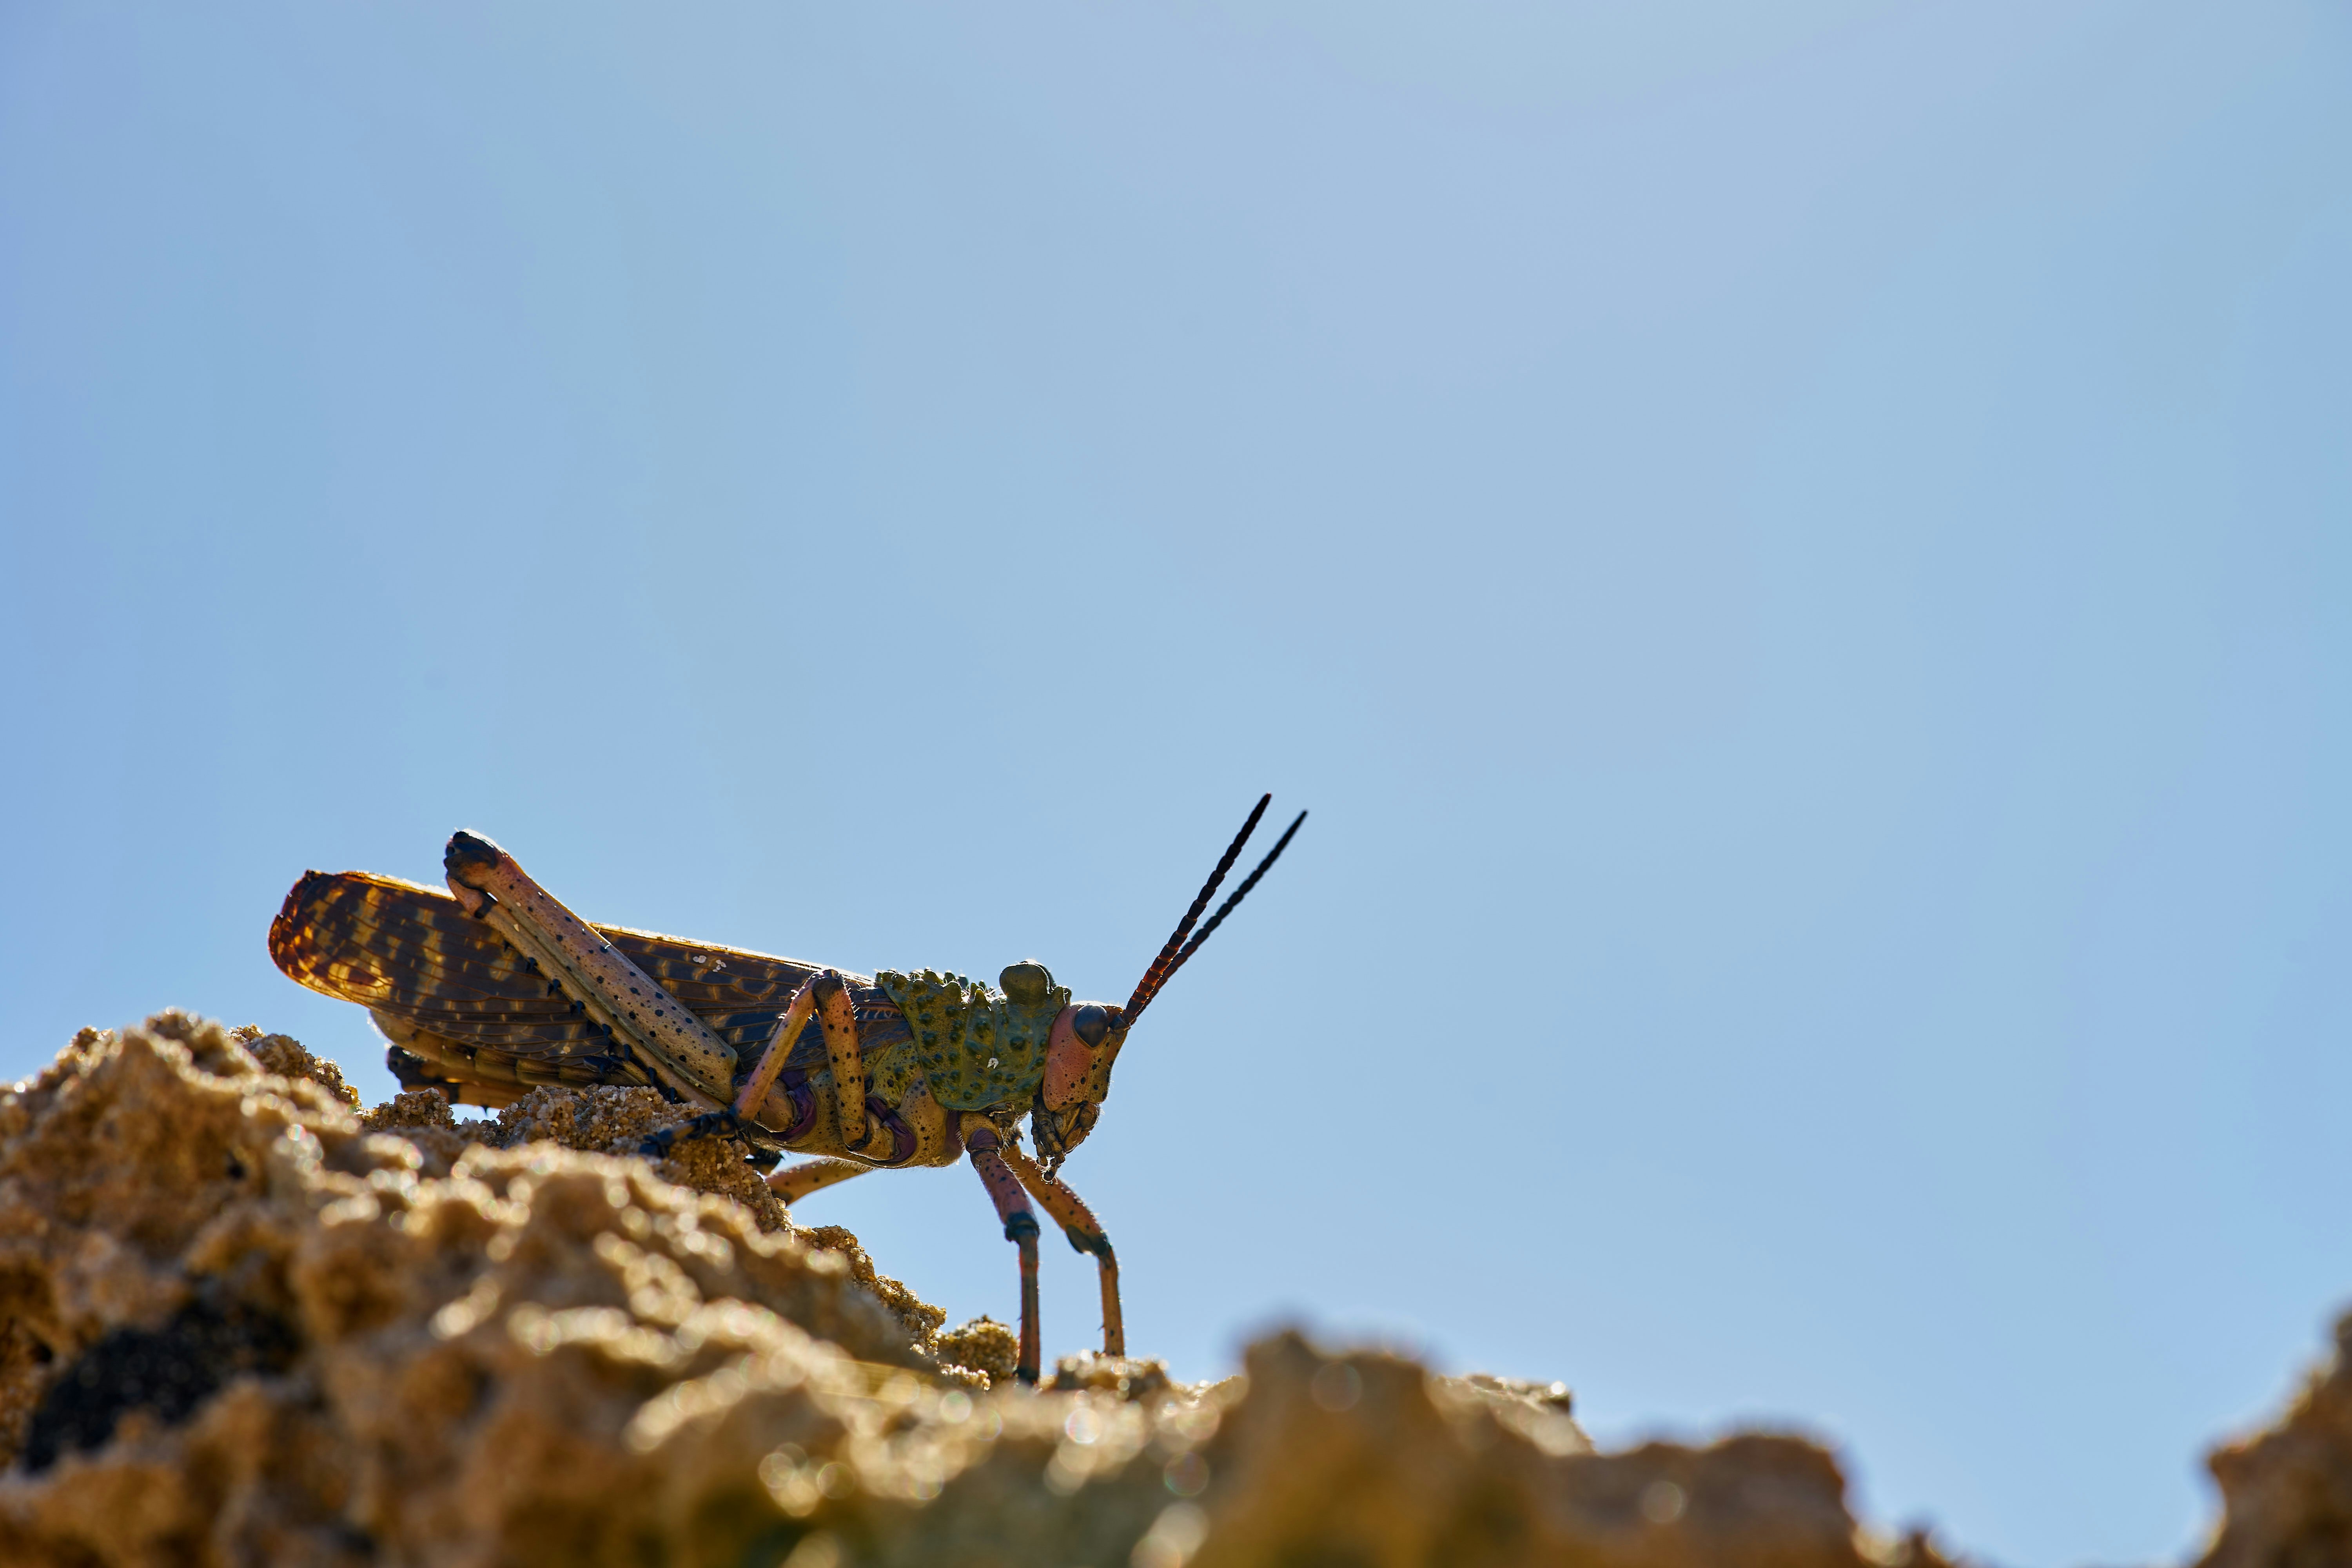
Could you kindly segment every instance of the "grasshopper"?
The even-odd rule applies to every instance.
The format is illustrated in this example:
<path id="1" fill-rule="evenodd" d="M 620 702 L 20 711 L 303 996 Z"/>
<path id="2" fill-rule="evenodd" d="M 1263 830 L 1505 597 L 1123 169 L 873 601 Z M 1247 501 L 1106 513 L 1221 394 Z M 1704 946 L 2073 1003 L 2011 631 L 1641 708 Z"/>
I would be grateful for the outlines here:
<path id="1" fill-rule="evenodd" d="M 644 1152 L 659 1155 L 678 1137 L 736 1137 L 785 1204 L 871 1170 L 971 1162 L 1018 1253 L 1021 1297 L 1019 1378 L 1034 1384 L 1040 1370 L 1035 1200 L 1098 1268 L 1106 1353 L 1125 1354 L 1116 1258 L 1103 1226 L 1058 1175 L 1063 1162 L 1097 1125 L 1118 1054 L 1150 1001 L 1259 881 L 1305 822 L 1303 811 L 1204 924 L 1200 918 L 1268 808 L 1262 796 L 1124 1006 L 1077 1001 L 1034 960 L 1006 965 L 995 989 L 955 973 L 881 971 L 870 976 L 744 950 L 582 921 L 490 840 L 460 830 L 445 848 L 446 892 L 375 874 L 305 872 L 270 927 L 269 952 L 280 970 L 306 987 L 365 1006 L 390 1043 L 386 1062 L 404 1089 L 434 1089 L 456 1103 L 503 1107 L 538 1086 L 646 1085 L 698 1114 L 647 1140 Z M 1018 1146 L 1024 1116 L 1043 1163 Z M 816 1156 L 778 1169 L 785 1151 Z"/>

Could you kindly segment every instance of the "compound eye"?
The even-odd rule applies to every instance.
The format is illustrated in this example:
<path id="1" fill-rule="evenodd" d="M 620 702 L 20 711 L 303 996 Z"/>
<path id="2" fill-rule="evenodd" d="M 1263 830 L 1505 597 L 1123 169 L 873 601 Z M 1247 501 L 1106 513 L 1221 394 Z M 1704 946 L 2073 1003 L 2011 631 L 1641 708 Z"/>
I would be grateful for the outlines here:
<path id="1" fill-rule="evenodd" d="M 1052 973 L 1042 964 L 1030 960 L 1007 965 L 1000 973 L 1000 988 L 1010 1000 L 1024 1005 L 1041 1005 L 1050 997 L 1054 984 Z"/>
<path id="2" fill-rule="evenodd" d="M 1090 1049 L 1098 1048 L 1108 1033 L 1108 1012 L 1099 1005 L 1089 1004 L 1078 1008 L 1071 1022 L 1072 1032 Z"/>

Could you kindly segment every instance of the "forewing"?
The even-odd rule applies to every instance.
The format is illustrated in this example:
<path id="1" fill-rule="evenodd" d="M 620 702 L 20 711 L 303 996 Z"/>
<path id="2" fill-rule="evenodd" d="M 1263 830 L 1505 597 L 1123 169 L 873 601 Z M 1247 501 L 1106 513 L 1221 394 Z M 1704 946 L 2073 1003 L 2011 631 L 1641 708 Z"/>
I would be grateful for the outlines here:
<path id="1" fill-rule="evenodd" d="M 491 930 L 470 917 L 446 893 L 402 880 L 351 871 L 334 875 L 310 871 L 293 888 L 270 931 L 270 954 L 282 971 L 305 986 L 364 1006 L 444 1037 L 520 1056 L 604 1055 L 613 1047 L 608 1035 Z"/>
<path id="2" fill-rule="evenodd" d="M 739 1055 L 739 1073 L 749 1072 L 757 1053 L 764 1047 L 797 989 L 823 966 L 750 951 L 602 924 L 593 927 L 624 954 L 693 1012 Z M 869 1052 L 912 1036 L 896 1003 L 866 976 L 837 970 L 851 986 L 862 1049 Z M 822 1066 L 828 1060 L 819 1023 L 811 1017 L 787 1059 L 789 1065 L 804 1068 Z"/>
<path id="3" fill-rule="evenodd" d="M 491 928 L 467 915 L 448 893 L 404 880 L 362 872 L 313 873 L 296 883 L 270 930 L 269 952 L 282 971 L 309 988 L 367 1006 L 386 1025 L 394 1019 L 439 1039 L 527 1059 L 575 1058 L 593 1074 L 621 1056 L 610 1035 Z M 599 924 L 595 929 L 738 1051 L 744 1070 L 772 1032 L 793 993 L 817 966 L 743 950 Z M 908 1034 L 895 1005 L 864 976 L 849 975 L 856 994 L 862 1042 L 877 1046 Z M 795 1066 L 824 1061 L 821 1033 L 813 1019 L 791 1054 Z"/>

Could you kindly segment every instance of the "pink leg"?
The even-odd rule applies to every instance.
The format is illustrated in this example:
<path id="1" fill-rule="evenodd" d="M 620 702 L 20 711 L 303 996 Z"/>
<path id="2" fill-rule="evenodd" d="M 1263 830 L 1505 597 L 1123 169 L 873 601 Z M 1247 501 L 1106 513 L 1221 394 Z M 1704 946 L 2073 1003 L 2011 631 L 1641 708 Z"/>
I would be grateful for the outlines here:
<path id="1" fill-rule="evenodd" d="M 966 1130 L 963 1140 L 972 1164 L 988 1191 L 1004 1226 L 1004 1235 L 1018 1245 L 1021 1277 L 1021 1319 L 1020 1356 L 1015 1376 L 1032 1386 L 1039 1380 L 1040 1345 L 1037 1273 L 1039 1227 L 1020 1183 L 1004 1161 L 1000 1135 L 983 1121 Z"/>
<path id="2" fill-rule="evenodd" d="M 1018 1147 L 1002 1150 L 1002 1155 L 1021 1183 L 1064 1230 L 1075 1250 L 1094 1255 L 1097 1261 L 1103 1316 L 1105 1353 L 1124 1356 L 1125 1349 L 1117 1260 L 1108 1237 L 1086 1204 L 1055 1176 L 1049 1175 Z"/>

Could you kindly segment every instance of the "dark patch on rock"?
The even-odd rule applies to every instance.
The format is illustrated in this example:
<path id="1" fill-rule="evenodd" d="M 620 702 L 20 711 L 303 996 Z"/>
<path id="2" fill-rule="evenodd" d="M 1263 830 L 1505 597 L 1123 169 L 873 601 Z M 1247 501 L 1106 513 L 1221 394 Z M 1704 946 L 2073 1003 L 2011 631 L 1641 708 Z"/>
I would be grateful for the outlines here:
<path id="1" fill-rule="evenodd" d="M 147 1411 L 166 1426 L 181 1425 L 226 1383 L 236 1376 L 283 1373 L 301 1348 L 292 1329 L 277 1316 L 239 1302 L 222 1307 L 200 1300 L 188 1304 L 159 1328 L 120 1327 L 103 1334 L 51 1383 L 34 1411 L 23 1455 L 28 1472 L 44 1471 L 65 1454 L 100 1448 L 112 1436 L 121 1418 L 134 1410 Z"/>

